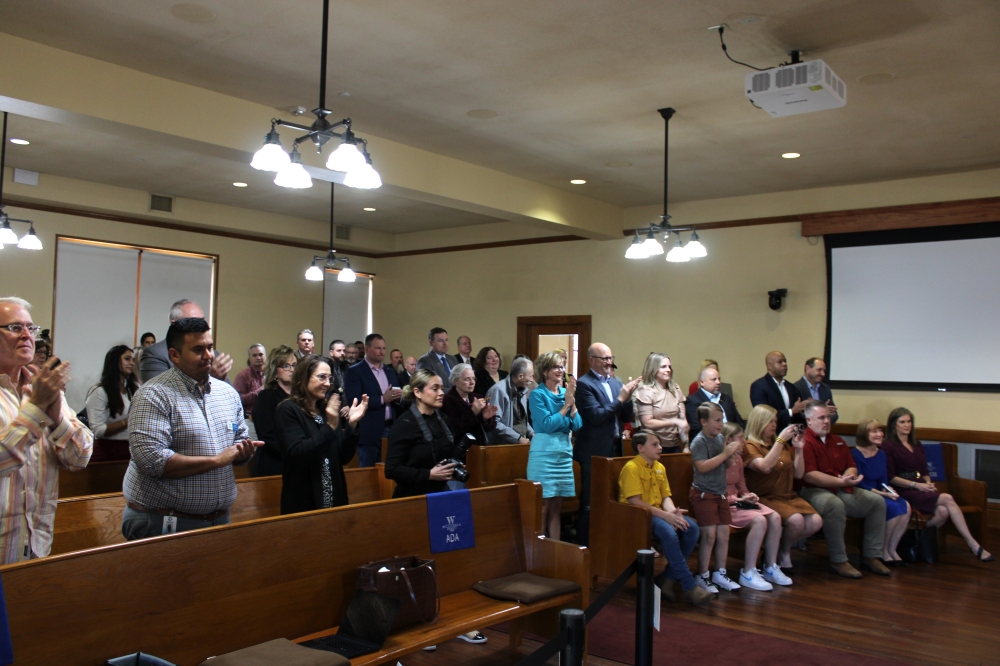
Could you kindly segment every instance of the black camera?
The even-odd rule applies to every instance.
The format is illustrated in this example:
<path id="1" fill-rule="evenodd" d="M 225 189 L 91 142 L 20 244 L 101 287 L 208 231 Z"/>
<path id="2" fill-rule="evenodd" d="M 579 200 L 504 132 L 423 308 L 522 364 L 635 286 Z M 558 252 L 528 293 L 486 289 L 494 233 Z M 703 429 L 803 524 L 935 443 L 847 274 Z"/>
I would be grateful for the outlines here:
<path id="1" fill-rule="evenodd" d="M 455 442 L 455 448 L 456 454 L 453 458 L 442 460 L 441 465 L 454 464 L 452 479 L 462 483 L 466 483 L 470 475 L 465 464 L 460 458 L 464 459 L 470 447 L 476 443 L 475 437 L 470 433 L 466 433 L 464 440 Z"/>

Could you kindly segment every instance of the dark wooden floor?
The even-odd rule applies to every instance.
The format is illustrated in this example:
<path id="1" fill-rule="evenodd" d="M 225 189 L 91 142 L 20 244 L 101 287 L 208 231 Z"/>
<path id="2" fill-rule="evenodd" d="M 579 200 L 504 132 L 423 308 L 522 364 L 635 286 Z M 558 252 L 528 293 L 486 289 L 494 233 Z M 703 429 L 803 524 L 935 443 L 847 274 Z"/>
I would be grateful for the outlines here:
<path id="1" fill-rule="evenodd" d="M 913 664 L 975 664 L 1000 666 L 1000 561 L 988 564 L 977 563 L 961 541 L 952 540 L 939 565 L 914 564 L 898 570 L 888 579 L 868 574 L 860 581 L 842 579 L 827 573 L 824 542 L 810 542 L 809 553 L 794 551 L 795 585 L 770 592 L 743 590 L 731 594 L 723 593 L 705 608 L 696 608 L 687 603 L 663 604 L 662 630 L 669 631 L 670 617 L 674 617 L 877 656 L 889 657 Z M 445 664 L 471 664 L 477 666 L 511 666 L 541 645 L 527 640 L 516 655 L 507 651 L 507 634 L 486 630 L 490 643 L 476 647 L 454 639 L 440 646 L 436 652 L 411 655 L 402 661 L 407 666 L 441 666 Z M 1000 554 L 1000 530 L 991 530 L 985 542 L 994 554 Z M 612 603 L 634 605 L 634 592 L 625 590 Z M 619 662 L 590 657 L 589 665 L 608 666 Z M 729 571 L 738 571 L 739 563 L 731 558 Z"/>

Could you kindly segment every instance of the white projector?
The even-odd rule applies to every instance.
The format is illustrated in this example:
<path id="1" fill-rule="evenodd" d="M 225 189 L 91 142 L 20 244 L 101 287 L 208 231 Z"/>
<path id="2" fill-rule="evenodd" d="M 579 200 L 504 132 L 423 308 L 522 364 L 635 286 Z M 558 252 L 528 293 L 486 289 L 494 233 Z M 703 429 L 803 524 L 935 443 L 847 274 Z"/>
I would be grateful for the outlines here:
<path id="1" fill-rule="evenodd" d="M 846 86 L 821 59 L 747 74 L 745 80 L 746 95 L 751 101 L 774 117 L 781 117 L 846 106 Z"/>

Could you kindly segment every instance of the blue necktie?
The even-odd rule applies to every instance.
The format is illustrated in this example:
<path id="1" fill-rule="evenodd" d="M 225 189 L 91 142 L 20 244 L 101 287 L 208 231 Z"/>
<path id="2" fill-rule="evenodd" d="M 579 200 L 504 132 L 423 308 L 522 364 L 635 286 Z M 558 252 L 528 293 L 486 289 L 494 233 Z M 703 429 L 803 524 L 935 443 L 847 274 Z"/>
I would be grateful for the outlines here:
<path id="1" fill-rule="evenodd" d="M 450 372 L 451 368 L 446 359 L 446 356 L 442 355 L 443 356 L 439 356 L 439 358 L 443 366 L 446 370 L 446 371 Z"/>

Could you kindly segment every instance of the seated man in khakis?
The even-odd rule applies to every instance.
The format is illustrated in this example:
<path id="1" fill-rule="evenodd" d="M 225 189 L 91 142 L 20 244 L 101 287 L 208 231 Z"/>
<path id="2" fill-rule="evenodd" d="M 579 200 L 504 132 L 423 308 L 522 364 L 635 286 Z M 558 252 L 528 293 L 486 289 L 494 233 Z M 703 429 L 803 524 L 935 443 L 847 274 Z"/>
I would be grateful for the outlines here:
<path id="1" fill-rule="evenodd" d="M 882 497 L 856 486 L 864 478 L 858 475 L 855 462 L 845 441 L 831 432 L 830 413 L 825 403 L 813 400 L 807 403 L 804 411 L 807 425 L 803 449 L 805 473 L 803 479 L 805 486 L 799 493 L 822 516 L 824 536 L 828 547 L 831 572 L 843 577 L 857 579 L 863 576 L 848 561 L 844 537 L 847 516 L 864 520 L 861 567 L 877 575 L 888 576 L 890 571 L 879 558 L 883 554 L 886 506 Z"/>
<path id="2" fill-rule="evenodd" d="M 698 586 L 685 560 L 699 542 L 699 526 L 673 504 L 665 468 L 659 460 L 662 447 L 658 438 L 650 433 L 639 433 L 632 439 L 638 454 L 624 466 L 619 477 L 619 502 L 649 507 L 653 513 L 652 530 L 655 537 L 660 541 L 662 553 L 667 559 L 668 565 L 655 581 L 661 589 L 662 596 L 670 601 L 675 601 L 673 589 L 674 582 L 680 583 L 684 595 L 692 604 L 701 605 L 711 600 L 714 596 Z"/>
<path id="3" fill-rule="evenodd" d="M 168 331 L 166 341 L 172 367 L 144 384 L 135 395 L 130 408 L 129 438 L 131 458 L 123 484 L 126 507 L 123 515 L 122 534 L 130 540 L 229 523 L 229 510 L 237 495 L 233 465 L 248 463 L 259 443 L 248 439 L 240 396 L 232 386 L 210 375 L 214 356 L 214 345 L 208 324 L 204 319 L 192 317 L 173 321 Z"/>

